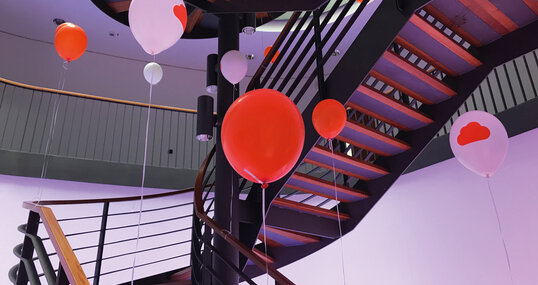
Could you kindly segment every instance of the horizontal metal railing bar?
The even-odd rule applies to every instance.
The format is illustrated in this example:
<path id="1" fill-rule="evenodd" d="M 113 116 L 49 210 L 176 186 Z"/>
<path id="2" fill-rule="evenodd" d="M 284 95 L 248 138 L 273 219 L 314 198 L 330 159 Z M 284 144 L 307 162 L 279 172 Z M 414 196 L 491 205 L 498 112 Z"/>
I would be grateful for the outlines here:
<path id="1" fill-rule="evenodd" d="M 170 231 L 144 236 L 139 237 L 138 240 L 149 238 L 165 235 L 176 233 L 188 230 L 192 229 L 191 228 L 190 226 L 189 228 L 185 228 L 177 230 Z M 137 239 L 135 236 L 134 238 L 124 239 L 126 240 L 121 240 L 105 243 L 103 244 L 106 246 L 114 244 L 116 244 L 130 241 L 134 241 Z"/>
<path id="2" fill-rule="evenodd" d="M 137 252 L 129 252 L 112 256 L 107 257 L 103 257 L 101 260 L 103 261 L 121 257 L 150 251 L 164 248 L 179 245 L 184 244 L 191 241 L 192 240 L 186 240 L 179 242 L 165 245 L 136 251 Z M 91 260 L 93 261 L 88 261 L 80 263 L 82 265 L 90 264 L 96 262 L 96 260 Z"/>
<path id="3" fill-rule="evenodd" d="M 190 253 L 186 253 L 188 254 L 184 254 L 168 258 L 165 259 L 152 262 L 145 263 L 137 265 L 135 265 L 134 268 L 137 268 L 150 265 L 159 263 L 175 259 L 190 255 Z M 105 273 L 103 273 L 99 276 L 103 276 L 119 272 L 131 269 L 133 268 L 132 266 L 125 268 L 107 272 Z M 94 278 L 94 276 L 90 277 L 88 279 Z"/>
<path id="4" fill-rule="evenodd" d="M 115 103 L 145 107 L 151 106 L 151 108 L 184 112 L 189 113 L 195 113 L 198 111 L 191 109 L 181 108 L 162 105 L 149 104 L 140 102 L 118 99 L 111 98 L 81 93 L 76 92 L 66 91 L 43 87 L 40 87 L 22 83 L 10 80 L 4 78 L 0 78 L 0 82 L 25 89 L 41 91 L 51 93 L 77 97 L 108 102 Z"/>
<path id="5" fill-rule="evenodd" d="M 98 199 L 94 199 L 72 200 L 59 200 L 37 201 L 29 201 L 24 203 L 34 204 L 36 206 L 61 205 L 86 204 L 91 204 L 108 202 L 112 203 L 117 202 L 123 202 L 127 201 L 140 200 L 140 196 L 131 196 L 129 197 L 110 198 Z M 178 190 L 174 191 L 148 195 L 144 195 L 145 200 L 177 195 L 194 191 L 194 188 L 185 188 L 187 189 Z"/>
<path id="6" fill-rule="evenodd" d="M 188 215 L 180 216 L 177 217 L 160 220 L 142 223 L 138 224 L 134 224 L 123 226 L 114 227 L 108 228 L 105 230 L 109 231 L 122 229 L 135 227 L 148 225 L 166 222 L 192 217 L 192 213 Z M 97 230 L 93 230 L 68 234 L 64 236 L 69 237 L 87 234 L 96 233 L 102 231 L 99 229 Z"/>

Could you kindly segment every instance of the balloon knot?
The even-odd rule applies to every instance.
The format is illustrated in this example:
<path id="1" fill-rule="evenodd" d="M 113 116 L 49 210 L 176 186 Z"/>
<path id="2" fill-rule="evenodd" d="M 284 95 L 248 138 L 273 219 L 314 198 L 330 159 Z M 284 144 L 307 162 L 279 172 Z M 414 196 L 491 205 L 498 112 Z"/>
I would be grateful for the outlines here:
<path id="1" fill-rule="evenodd" d="M 265 190 L 266 189 L 268 188 L 268 183 L 263 183 L 261 186 L 261 188 Z"/>

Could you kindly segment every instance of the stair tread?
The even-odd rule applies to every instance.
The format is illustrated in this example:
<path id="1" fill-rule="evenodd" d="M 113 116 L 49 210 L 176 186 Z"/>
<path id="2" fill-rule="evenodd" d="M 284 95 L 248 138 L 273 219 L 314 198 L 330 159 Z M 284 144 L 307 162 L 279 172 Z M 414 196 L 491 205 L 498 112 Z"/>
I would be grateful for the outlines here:
<path id="1" fill-rule="evenodd" d="M 442 13 L 436 8 L 432 4 L 428 4 L 422 8 L 427 12 L 427 13 L 431 15 L 444 25 L 454 31 L 460 36 L 472 45 L 476 47 L 479 47 L 483 45 L 479 40 L 469 33 L 459 25 L 457 24 Z"/>
<path id="2" fill-rule="evenodd" d="M 389 173 L 389 171 L 383 167 L 376 165 L 372 163 L 361 160 L 357 158 L 351 157 L 338 151 L 334 151 L 334 156 L 335 162 L 338 161 L 342 162 L 373 172 L 380 174 L 385 175 Z M 323 155 L 331 161 L 333 156 L 330 149 L 326 147 L 320 145 L 316 145 L 311 151 L 312 152 Z"/>
<path id="3" fill-rule="evenodd" d="M 351 119 L 348 119 L 343 130 L 339 136 L 344 137 L 359 144 L 367 146 L 371 150 L 373 149 L 379 152 L 383 155 L 388 156 L 394 155 L 407 150 L 410 149 L 410 145 L 398 139 L 383 133 L 377 130 L 364 125 Z"/>
<path id="4" fill-rule="evenodd" d="M 266 239 L 268 247 L 285 247 L 303 245 L 311 243 L 320 242 L 321 238 L 317 236 L 306 234 L 284 229 L 281 229 L 269 226 L 266 226 L 266 232 L 267 234 Z M 263 242 L 265 242 L 264 237 L 264 232 L 262 227 L 258 236 L 258 239 Z"/>
<path id="5" fill-rule="evenodd" d="M 369 197 L 369 196 L 366 192 L 358 190 L 342 185 L 336 183 L 336 190 L 338 193 L 338 199 L 334 196 L 335 186 L 333 182 L 325 180 L 305 174 L 296 172 L 291 177 L 286 187 L 327 198 L 344 202 L 350 202 L 363 199 Z"/>
<path id="6" fill-rule="evenodd" d="M 457 60 L 454 56 L 455 56 L 464 61 L 473 68 L 481 65 L 482 63 L 472 54 L 428 22 L 421 17 L 414 14 L 410 19 L 409 23 L 415 26 L 417 28 L 439 44 L 434 46 L 430 41 L 428 45 L 421 45 L 420 48 L 422 48 L 424 52 L 430 55 L 436 48 L 438 51 L 437 60 L 442 61 L 448 64 L 455 63 L 452 61 Z M 414 39 L 422 34 L 420 33 L 413 33 L 417 36 L 413 37 L 408 33 L 403 37 L 415 43 L 420 44 L 420 41 Z M 442 54 L 451 53 L 454 57 L 443 57 Z M 409 24 L 404 29 L 410 28 Z"/>
<path id="7" fill-rule="evenodd" d="M 370 180 L 370 178 L 358 174 L 338 167 L 335 164 L 334 170 L 339 173 L 365 181 Z M 304 162 L 307 163 L 324 168 L 328 170 L 332 170 L 333 166 L 329 164 L 324 163 L 311 159 L 307 157 L 307 158 L 304 159 Z"/>
<path id="8" fill-rule="evenodd" d="M 414 65 L 392 51 L 384 51 L 383 58 L 387 60 L 396 65 L 405 71 L 436 89 L 445 94 L 449 96 L 453 96 L 457 93 L 451 88 L 437 78 L 427 73 L 423 70 Z"/>
<path id="9" fill-rule="evenodd" d="M 279 206 L 294 209 L 299 211 L 321 216 L 332 219 L 337 219 L 338 215 L 336 211 L 326 209 L 310 205 L 281 198 L 276 198 L 272 201 L 275 206 Z M 340 220 L 345 220 L 350 219 L 350 215 L 340 212 Z"/>
<path id="10" fill-rule="evenodd" d="M 356 106 L 360 106 L 364 109 L 366 109 L 399 124 L 405 127 L 405 129 L 398 126 L 395 127 L 405 130 L 414 130 L 424 126 L 433 122 L 433 120 L 421 112 L 393 98 L 388 96 L 372 87 L 362 84 L 364 85 L 359 86 L 347 104 L 352 108 L 356 108 Z"/>

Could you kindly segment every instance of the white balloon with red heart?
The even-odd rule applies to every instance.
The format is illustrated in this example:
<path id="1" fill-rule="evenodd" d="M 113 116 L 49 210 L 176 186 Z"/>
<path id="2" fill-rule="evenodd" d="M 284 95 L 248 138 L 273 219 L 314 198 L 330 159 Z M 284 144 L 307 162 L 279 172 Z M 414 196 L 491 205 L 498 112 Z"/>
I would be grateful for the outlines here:
<path id="1" fill-rule="evenodd" d="M 491 177 L 499 168 L 505 159 L 508 149 L 508 136 L 506 130 L 501 122 L 494 116 L 486 112 L 480 111 L 470 111 L 460 116 L 454 123 L 450 132 L 450 146 L 457 160 L 464 166 L 470 170 L 484 177 Z"/>
<path id="2" fill-rule="evenodd" d="M 173 46 L 182 36 L 186 27 L 187 21 L 187 12 L 185 4 L 182 0 L 133 0 L 130 5 L 128 17 L 131 30 L 136 40 L 148 54 L 155 55 Z"/>

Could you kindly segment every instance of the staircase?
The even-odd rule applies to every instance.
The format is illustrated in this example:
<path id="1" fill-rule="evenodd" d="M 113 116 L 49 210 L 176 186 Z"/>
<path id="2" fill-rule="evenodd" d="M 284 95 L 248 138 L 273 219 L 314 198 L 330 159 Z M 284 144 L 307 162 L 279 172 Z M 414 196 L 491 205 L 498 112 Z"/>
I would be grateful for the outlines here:
<path id="1" fill-rule="evenodd" d="M 339 207 L 344 235 L 355 227 L 425 147 L 494 67 L 537 48 L 538 20 L 538 4 L 534 1 L 497 1 L 494 5 L 490 1 L 450 0 L 420 1 L 386 1 L 382 2 L 328 77 L 318 78 L 320 88 L 303 112 L 306 129 L 305 145 L 300 161 L 292 172 L 268 188 L 268 204 L 266 235 L 268 251 L 264 252 L 260 213 L 261 203 L 259 186 L 253 185 L 241 206 L 246 215 L 241 217 L 243 227 L 240 233 L 241 242 L 253 247 L 252 251 L 277 268 L 309 255 L 339 238 L 337 203 Z M 332 156 L 329 144 L 314 131 L 311 121 L 312 109 L 322 98 L 334 98 L 347 106 L 348 119 L 343 132 L 332 142 L 335 151 Z M 261 73 L 272 75 L 276 68 L 265 62 L 251 83 L 250 88 L 276 87 Z M 248 276 L 256 276 L 264 271 L 243 258 L 241 264 Z M 336 168 L 336 187 L 332 172 L 332 158 Z M 284 88 L 284 82 L 277 89 L 292 97 Z M 284 46 L 283 51 L 289 48 L 278 40 L 273 46 Z M 297 104 L 303 94 L 293 98 Z M 338 192 L 338 199 L 334 196 L 335 187 Z M 289 90 L 295 91 L 293 83 Z"/>

